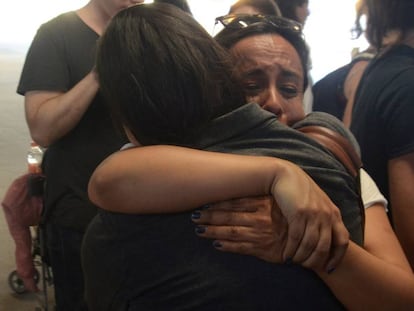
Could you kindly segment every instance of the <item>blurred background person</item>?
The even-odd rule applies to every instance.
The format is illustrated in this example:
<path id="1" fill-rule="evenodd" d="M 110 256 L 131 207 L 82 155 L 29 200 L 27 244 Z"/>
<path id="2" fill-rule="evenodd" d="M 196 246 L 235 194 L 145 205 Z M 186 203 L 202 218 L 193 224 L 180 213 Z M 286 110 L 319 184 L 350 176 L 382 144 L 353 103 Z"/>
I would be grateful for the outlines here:
<path id="1" fill-rule="evenodd" d="M 364 72 L 355 96 L 350 129 L 354 134 L 360 144 L 363 163 L 366 170 L 373 178 L 389 203 L 389 214 L 393 227 L 413 269 L 414 267 L 414 136 L 414 107 L 413 103 L 414 93 L 414 1 L 408 0 L 364 0 L 367 12 L 367 25 L 365 34 L 369 42 L 377 51 L 376 57 L 372 60 Z"/>
<path id="2" fill-rule="evenodd" d="M 29 48 L 19 82 L 17 92 L 24 96 L 26 118 L 31 137 L 40 145 L 47 148 L 42 164 L 43 171 L 46 176 L 45 201 L 43 221 L 45 224 L 47 253 L 53 273 L 55 298 L 57 311 L 86 310 L 83 297 L 83 276 L 80 259 L 80 251 L 82 239 L 87 226 L 98 210 L 88 199 L 87 184 L 94 169 L 104 158 L 121 147 L 126 141 L 125 136 L 114 128 L 108 111 L 98 90 L 99 86 L 94 68 L 96 43 L 113 15 L 122 9 L 134 4 L 144 2 L 140 0 L 91 0 L 80 9 L 62 14 L 41 25 Z"/>
<path id="3" fill-rule="evenodd" d="M 351 115 L 356 91 L 363 73 L 369 62 L 375 55 L 375 48 L 369 47 L 365 50 L 354 54 L 350 63 L 335 70 L 318 81 L 312 88 L 313 96 L 313 110 L 326 112 L 331 114 L 343 121 L 348 128 L 351 122 Z M 357 39 L 363 32 L 365 27 L 361 27 L 361 17 L 366 14 L 366 8 L 362 0 L 356 3 L 356 25 L 353 30 Z"/>
<path id="4" fill-rule="evenodd" d="M 253 14 L 272 15 L 276 15 L 280 17 L 281 13 L 276 3 L 272 0 L 239 0 L 232 5 L 229 10 L 228 14 Z"/>
<path id="5" fill-rule="evenodd" d="M 278 6 L 281 12 L 282 16 L 294 20 L 298 22 L 304 26 L 306 21 L 306 20 L 310 14 L 309 5 L 309 0 L 273 0 Z"/>

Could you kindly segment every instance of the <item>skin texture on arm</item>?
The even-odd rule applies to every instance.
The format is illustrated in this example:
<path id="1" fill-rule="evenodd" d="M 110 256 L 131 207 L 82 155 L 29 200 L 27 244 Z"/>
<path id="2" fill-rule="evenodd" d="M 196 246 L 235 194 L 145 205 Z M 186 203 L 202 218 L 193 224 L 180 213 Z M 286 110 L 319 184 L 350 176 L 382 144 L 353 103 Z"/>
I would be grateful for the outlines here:
<path id="1" fill-rule="evenodd" d="M 414 235 L 413 231 L 414 225 L 414 193 L 413 189 L 414 183 L 414 152 L 406 155 L 393 159 L 388 162 L 389 186 L 391 206 L 393 213 L 393 217 L 394 229 L 399 240 L 411 265 L 412 269 L 414 269 Z"/>
<path id="2" fill-rule="evenodd" d="M 297 166 L 287 161 L 270 157 L 264 157 L 224 154 L 170 146 L 152 146 L 127 149 L 116 153 L 103 161 L 93 174 L 90 180 L 88 190 L 90 199 L 102 208 L 114 212 L 147 214 L 162 213 L 172 213 L 186 211 L 213 201 L 220 201 L 226 199 L 267 194 L 273 194 L 277 199 L 287 220 L 291 220 L 295 211 L 293 207 L 303 208 L 313 200 L 317 200 L 323 206 L 336 207 L 310 177 Z M 303 198 L 296 199 L 296 189 L 299 185 L 303 192 Z M 129 197 L 127 202 L 119 201 L 129 194 L 135 194 Z M 168 197 L 169 192 L 176 194 L 177 198 Z M 185 191 L 176 191 L 182 187 Z"/>
<path id="3" fill-rule="evenodd" d="M 307 248 L 302 252 L 317 251 L 324 256 L 322 262 L 326 263 L 326 257 L 330 256 L 331 263 L 336 264 L 346 250 L 349 235 L 343 223 L 338 209 L 308 175 L 295 165 L 286 161 L 274 158 L 215 153 L 170 146 L 154 146 L 128 149 L 114 154 L 101 163 L 90 179 L 88 190 L 91 201 L 102 208 L 113 212 L 147 214 L 162 213 L 172 213 L 192 210 L 208 203 L 249 196 L 272 194 L 280 208 L 288 226 L 287 241 L 283 251 L 283 259 L 292 258 L 298 248 Z M 329 252 L 331 245 L 335 246 L 331 254 Z M 301 195 L 297 196 L 297 189 L 301 189 Z"/>
<path id="4" fill-rule="evenodd" d="M 335 271 L 329 275 L 323 272 L 318 273 L 344 305 L 350 310 L 409 310 L 414 308 L 414 279 L 413 274 L 386 216 L 383 206 L 371 206 L 366 211 L 365 250 L 351 242 L 347 251 L 341 263 Z"/>
<path id="5" fill-rule="evenodd" d="M 32 138 L 40 145 L 46 147 L 62 137 L 76 126 L 89 106 L 96 94 L 99 87 L 95 73 L 91 72 L 83 79 L 75 85 L 72 89 L 65 93 L 45 91 L 30 91 L 25 94 L 25 110 L 27 123 L 29 127 Z"/>

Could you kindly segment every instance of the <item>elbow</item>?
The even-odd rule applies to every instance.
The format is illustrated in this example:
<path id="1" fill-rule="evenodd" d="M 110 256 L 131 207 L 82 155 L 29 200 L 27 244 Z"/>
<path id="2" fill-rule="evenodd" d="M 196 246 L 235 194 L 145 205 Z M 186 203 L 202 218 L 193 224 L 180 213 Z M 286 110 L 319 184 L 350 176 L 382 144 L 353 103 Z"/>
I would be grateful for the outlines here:
<path id="1" fill-rule="evenodd" d="M 92 175 L 89 181 L 88 186 L 88 196 L 90 201 L 95 205 L 103 209 L 107 210 L 105 202 L 104 194 L 107 193 L 107 184 L 104 177 L 99 171 L 95 171 Z"/>
<path id="2" fill-rule="evenodd" d="M 47 133 L 45 133 L 41 131 L 35 127 L 31 127 L 29 126 L 30 133 L 32 140 L 38 144 L 38 145 L 43 147 L 46 148 L 50 146 L 53 143 L 51 135 Z M 53 132 L 49 130 L 48 133 Z"/>

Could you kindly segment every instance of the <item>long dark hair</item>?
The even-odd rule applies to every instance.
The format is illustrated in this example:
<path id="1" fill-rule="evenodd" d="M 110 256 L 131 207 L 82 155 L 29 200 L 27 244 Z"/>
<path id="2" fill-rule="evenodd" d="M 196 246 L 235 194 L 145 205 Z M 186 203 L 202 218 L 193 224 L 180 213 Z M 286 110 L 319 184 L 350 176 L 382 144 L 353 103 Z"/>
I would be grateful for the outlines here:
<path id="1" fill-rule="evenodd" d="M 241 92 L 231 76 L 231 62 L 227 51 L 220 46 L 192 17 L 176 7 L 168 4 L 154 3 L 134 6 L 121 11 L 114 17 L 101 38 L 98 49 L 96 66 L 101 89 L 110 106 L 115 122 L 127 128 L 141 144 L 170 144 L 187 145 L 191 143 L 203 126 L 209 121 L 243 104 L 244 100 Z"/>
<path id="2" fill-rule="evenodd" d="M 372 45 L 378 49 L 382 47 L 383 38 L 391 31 L 396 30 L 400 32 L 400 40 L 402 40 L 410 30 L 414 30 L 414 0 L 365 0 L 365 3 L 367 11 L 367 20 L 366 35 L 367 39 Z"/>

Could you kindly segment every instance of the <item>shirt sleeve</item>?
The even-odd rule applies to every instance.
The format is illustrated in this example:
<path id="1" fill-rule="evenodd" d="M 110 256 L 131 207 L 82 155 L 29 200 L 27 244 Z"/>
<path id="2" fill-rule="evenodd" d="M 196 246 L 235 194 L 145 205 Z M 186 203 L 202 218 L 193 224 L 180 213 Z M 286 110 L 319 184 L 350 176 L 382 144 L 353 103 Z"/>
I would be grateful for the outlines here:
<path id="1" fill-rule="evenodd" d="M 361 195 L 365 210 L 375 204 L 382 204 L 387 211 L 388 202 L 382 194 L 374 181 L 368 174 L 364 169 L 360 169 Z"/>
<path id="2" fill-rule="evenodd" d="M 59 91 L 66 92 L 69 88 L 69 71 L 63 50 L 62 41 L 54 32 L 49 24 L 43 24 L 38 30 L 31 44 L 27 54 L 18 86 L 17 93 L 23 95 L 29 91 Z"/>
<path id="3" fill-rule="evenodd" d="M 384 92 L 380 98 L 378 112 L 382 119 L 382 123 L 384 127 L 386 135 L 383 142 L 387 145 L 385 151 L 389 160 L 409 153 L 414 152 L 414 124 L 413 120 L 414 116 L 414 69 L 408 69 L 403 72 L 391 82 L 388 90 Z"/>

